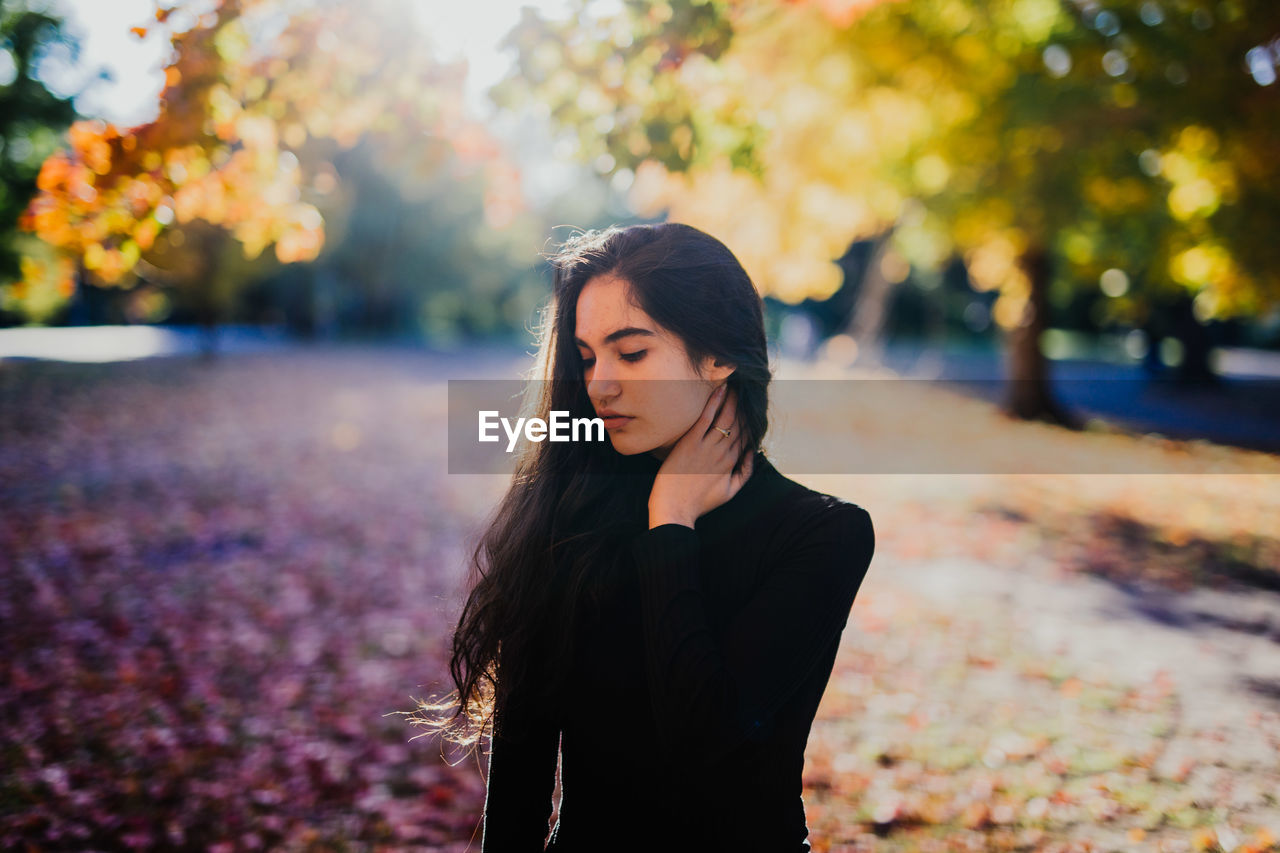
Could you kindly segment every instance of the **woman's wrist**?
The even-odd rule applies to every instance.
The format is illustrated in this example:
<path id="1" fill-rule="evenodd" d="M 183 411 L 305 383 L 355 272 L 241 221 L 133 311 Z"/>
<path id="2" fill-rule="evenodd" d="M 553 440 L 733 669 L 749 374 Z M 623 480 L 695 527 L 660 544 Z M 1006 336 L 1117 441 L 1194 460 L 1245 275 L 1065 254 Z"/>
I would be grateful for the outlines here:
<path id="1" fill-rule="evenodd" d="M 695 523 L 696 519 L 690 518 L 685 514 L 672 511 L 649 510 L 649 530 L 665 524 L 679 524 L 691 528 L 695 528 Z"/>

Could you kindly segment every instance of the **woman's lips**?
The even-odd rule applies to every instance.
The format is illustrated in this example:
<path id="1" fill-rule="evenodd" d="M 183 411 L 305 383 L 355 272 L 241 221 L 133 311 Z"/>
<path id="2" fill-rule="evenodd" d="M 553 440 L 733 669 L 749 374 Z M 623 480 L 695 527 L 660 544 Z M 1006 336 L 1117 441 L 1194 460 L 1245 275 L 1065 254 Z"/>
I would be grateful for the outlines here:
<path id="1" fill-rule="evenodd" d="M 606 430 L 612 430 L 621 427 L 633 419 L 631 416 L 612 416 L 602 418 Z"/>

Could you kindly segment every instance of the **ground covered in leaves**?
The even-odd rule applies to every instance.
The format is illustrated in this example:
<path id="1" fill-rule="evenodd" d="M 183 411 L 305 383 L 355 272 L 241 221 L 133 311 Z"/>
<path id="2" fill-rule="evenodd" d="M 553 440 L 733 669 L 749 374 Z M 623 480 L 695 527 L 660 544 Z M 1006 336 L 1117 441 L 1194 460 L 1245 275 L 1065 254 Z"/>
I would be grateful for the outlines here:
<path id="1" fill-rule="evenodd" d="M 446 474 L 445 379 L 477 374 L 473 355 L 433 356 L 392 349 L 343 348 L 229 357 L 209 365 L 187 357 L 102 366 L 0 361 L 0 781 L 0 845 L 7 849 L 478 850 L 483 768 L 474 758 L 454 764 L 397 713 L 443 687 L 446 640 L 460 601 L 467 546 L 505 485 L 499 477 Z M 877 525 L 878 553 L 855 608 L 806 756 L 806 802 L 815 850 L 1274 850 L 1280 830 L 1280 684 L 1280 616 L 1275 518 L 1280 517 L 1280 472 L 1255 475 L 1257 454 L 1167 446 L 1159 452 L 1213 454 L 1217 473 L 1182 477 L 797 477 L 867 506 Z M 960 423 L 1008 432 L 1054 453 L 1055 444 L 1119 440 L 989 420 L 989 411 L 956 406 Z M 1141 607 L 1119 620 L 1098 614 L 1099 590 L 1118 590 Z"/>

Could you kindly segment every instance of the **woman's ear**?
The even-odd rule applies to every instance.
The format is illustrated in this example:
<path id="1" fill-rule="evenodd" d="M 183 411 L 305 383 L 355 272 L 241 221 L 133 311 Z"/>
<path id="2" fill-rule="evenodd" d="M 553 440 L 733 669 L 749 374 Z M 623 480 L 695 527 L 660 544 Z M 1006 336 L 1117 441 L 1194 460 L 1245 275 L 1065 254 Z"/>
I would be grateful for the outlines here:
<path id="1" fill-rule="evenodd" d="M 709 380 L 716 383 L 723 382 L 736 371 L 736 365 L 719 361 L 708 355 L 703 362 L 703 375 Z"/>

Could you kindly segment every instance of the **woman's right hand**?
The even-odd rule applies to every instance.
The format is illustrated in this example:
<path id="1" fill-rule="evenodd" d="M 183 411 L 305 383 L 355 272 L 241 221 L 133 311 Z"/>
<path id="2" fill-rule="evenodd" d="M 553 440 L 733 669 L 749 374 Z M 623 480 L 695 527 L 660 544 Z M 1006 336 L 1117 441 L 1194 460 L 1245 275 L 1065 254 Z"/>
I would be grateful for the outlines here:
<path id="1" fill-rule="evenodd" d="M 649 499 L 649 528 L 672 522 L 693 528 L 698 518 L 732 498 L 752 474 L 754 450 L 743 453 L 744 435 L 737 418 L 737 393 L 726 384 L 719 386 L 709 397 L 701 416 L 676 443 L 663 461 L 655 479 Z M 727 437 L 720 429 L 730 430 Z M 743 465 L 734 471 L 740 459 Z"/>

